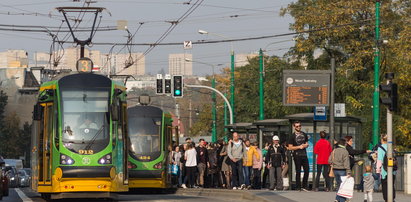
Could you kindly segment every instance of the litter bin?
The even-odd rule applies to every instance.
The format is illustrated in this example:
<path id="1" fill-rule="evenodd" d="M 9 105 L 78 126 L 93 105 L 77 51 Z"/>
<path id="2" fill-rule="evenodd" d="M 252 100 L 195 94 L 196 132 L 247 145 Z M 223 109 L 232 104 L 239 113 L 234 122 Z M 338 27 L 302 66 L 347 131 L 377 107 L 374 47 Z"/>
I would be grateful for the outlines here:
<path id="1" fill-rule="evenodd" d="M 364 169 L 364 160 L 358 160 L 360 161 L 356 161 L 353 168 L 353 174 L 355 182 L 355 184 L 354 188 L 359 191 L 363 190 L 362 189 L 362 186 L 361 181 Z"/>

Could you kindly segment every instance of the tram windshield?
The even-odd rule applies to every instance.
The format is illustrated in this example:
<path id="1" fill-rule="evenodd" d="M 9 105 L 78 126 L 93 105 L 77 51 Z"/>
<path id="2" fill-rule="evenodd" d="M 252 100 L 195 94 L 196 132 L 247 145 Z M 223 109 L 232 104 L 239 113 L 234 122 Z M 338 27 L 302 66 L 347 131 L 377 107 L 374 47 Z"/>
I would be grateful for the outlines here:
<path id="1" fill-rule="evenodd" d="M 161 128 L 162 122 L 161 117 L 129 117 L 129 136 L 131 144 L 130 151 L 131 156 L 138 160 L 143 160 L 147 161 L 156 159 L 161 153 Z"/>
<path id="2" fill-rule="evenodd" d="M 109 88 L 94 88 L 90 89 L 84 88 L 80 89 L 77 88 L 73 89 L 65 89 L 61 91 L 62 115 L 63 130 L 62 143 L 68 149 L 73 152 L 81 154 L 92 154 L 103 150 L 108 144 L 110 140 L 108 119 L 109 120 L 108 106 L 109 96 Z"/>

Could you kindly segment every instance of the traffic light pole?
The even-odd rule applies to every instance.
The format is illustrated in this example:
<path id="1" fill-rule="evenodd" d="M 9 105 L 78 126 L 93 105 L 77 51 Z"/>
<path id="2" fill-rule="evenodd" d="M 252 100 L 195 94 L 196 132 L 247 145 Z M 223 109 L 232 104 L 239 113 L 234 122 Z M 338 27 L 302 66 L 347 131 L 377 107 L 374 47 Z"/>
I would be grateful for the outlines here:
<path id="1" fill-rule="evenodd" d="M 392 128 L 393 123 L 392 116 L 392 112 L 388 107 L 387 109 L 387 158 L 388 162 L 387 171 L 387 196 L 388 202 L 393 202 L 393 153 L 393 145 L 392 147 L 393 139 Z M 388 77 L 387 80 L 387 84 L 390 84 L 392 81 L 392 77 Z"/>
<path id="2" fill-rule="evenodd" d="M 227 111 L 227 104 L 228 103 L 224 102 L 224 125 L 228 125 L 228 121 L 227 116 L 228 118 Z M 224 137 L 225 139 L 223 140 L 228 141 L 227 135 L 228 129 L 224 127 Z M 227 97 L 227 93 L 224 93 L 224 96 Z"/>
<path id="3" fill-rule="evenodd" d="M 233 124 L 233 112 L 232 107 L 229 102 L 227 98 L 225 97 L 223 93 L 222 93 L 216 89 L 208 86 L 198 85 L 185 85 L 185 87 L 194 88 L 203 88 L 211 90 L 214 92 L 215 92 L 221 96 L 224 100 L 227 105 L 229 111 L 230 117 L 230 124 Z"/>
<path id="4" fill-rule="evenodd" d="M 373 104 L 373 130 L 372 143 L 374 146 L 378 143 L 380 132 L 379 120 L 380 118 L 379 93 L 379 76 L 380 56 L 380 52 L 379 48 L 380 40 L 380 4 L 381 4 L 380 0 L 376 0 L 375 9 L 376 14 L 375 33 L 375 42 L 376 44 L 374 56 L 374 83 Z"/>

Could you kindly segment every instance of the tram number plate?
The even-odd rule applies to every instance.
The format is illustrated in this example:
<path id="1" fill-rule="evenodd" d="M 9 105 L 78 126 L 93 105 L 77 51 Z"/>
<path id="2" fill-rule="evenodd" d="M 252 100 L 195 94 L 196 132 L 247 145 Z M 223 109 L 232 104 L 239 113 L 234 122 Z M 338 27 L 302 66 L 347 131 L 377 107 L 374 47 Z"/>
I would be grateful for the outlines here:
<path id="1" fill-rule="evenodd" d="M 94 151 L 92 150 L 79 150 L 79 154 L 89 155 L 94 154 Z"/>
<path id="2" fill-rule="evenodd" d="M 149 160 L 152 158 L 149 156 L 142 156 L 138 157 L 140 160 Z"/>

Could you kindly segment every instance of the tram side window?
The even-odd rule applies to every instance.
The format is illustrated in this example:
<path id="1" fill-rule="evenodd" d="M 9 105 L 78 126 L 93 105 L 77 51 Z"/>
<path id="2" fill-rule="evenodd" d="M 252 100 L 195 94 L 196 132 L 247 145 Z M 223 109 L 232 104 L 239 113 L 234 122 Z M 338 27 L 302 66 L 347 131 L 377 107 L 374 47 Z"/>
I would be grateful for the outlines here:
<path id="1" fill-rule="evenodd" d="M 56 105 L 54 108 L 54 131 L 53 129 L 54 133 L 54 142 L 56 143 L 54 143 L 57 150 L 59 150 L 59 144 L 60 136 L 58 130 L 58 110 Z"/>

